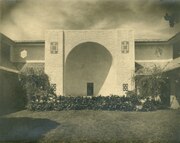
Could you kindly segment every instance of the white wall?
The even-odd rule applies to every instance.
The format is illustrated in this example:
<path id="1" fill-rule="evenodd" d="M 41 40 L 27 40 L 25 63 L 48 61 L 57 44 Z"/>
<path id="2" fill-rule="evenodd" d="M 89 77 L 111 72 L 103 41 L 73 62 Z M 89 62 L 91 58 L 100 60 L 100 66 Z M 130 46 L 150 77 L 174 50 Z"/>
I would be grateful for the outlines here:
<path id="1" fill-rule="evenodd" d="M 148 61 L 153 60 L 168 60 L 173 59 L 173 49 L 172 45 L 169 45 L 165 43 L 163 44 L 162 42 L 161 44 L 157 43 L 152 44 L 153 42 L 151 43 L 142 43 L 136 44 L 135 49 L 135 57 L 136 55 L 135 59 L 138 60 L 150 60 Z"/>
<path id="2" fill-rule="evenodd" d="M 101 45 L 108 51 L 112 58 L 111 66 L 107 74 L 104 78 L 104 83 L 96 94 L 105 96 L 111 94 L 122 95 L 125 93 L 122 89 L 122 85 L 127 83 L 130 90 L 134 89 L 134 85 L 132 81 L 132 75 L 134 71 L 135 67 L 134 62 L 135 64 L 134 53 L 134 35 L 132 30 L 67 30 L 63 31 L 59 30 L 51 30 L 46 32 L 45 51 L 45 70 L 47 74 L 49 74 L 52 83 L 57 83 L 57 93 L 60 94 L 66 93 L 67 88 L 63 87 L 65 85 L 65 81 L 70 83 L 71 79 L 65 79 L 65 70 L 67 65 L 68 56 L 75 47 L 77 48 L 77 46 L 85 43 L 90 42 L 96 43 Z M 59 54 L 50 54 L 50 41 L 58 41 L 58 48 Z M 121 41 L 129 41 L 129 53 L 121 53 Z M 86 89 L 86 85 L 84 81 L 84 88 L 79 90 L 79 95 L 85 94 Z M 79 52 L 80 56 L 77 52 L 77 57 L 79 56 L 83 59 L 83 52 Z M 102 64 L 105 64 L 102 58 L 109 57 L 105 53 L 105 57 L 101 58 Z M 100 66 L 99 63 L 94 66 L 99 70 Z M 84 76 L 91 76 L 84 74 L 82 79 L 87 79 Z M 94 62 L 99 62 L 98 57 Z M 90 64 L 90 62 L 87 62 L 83 64 Z M 95 71 L 91 67 L 92 72 Z M 78 73 L 82 72 L 80 69 Z M 91 52 L 91 58 L 93 55 Z M 94 82 L 92 81 L 87 81 L 88 82 Z M 76 58 L 71 58 L 75 60 Z M 73 84 L 78 84 L 77 82 Z M 72 69 L 72 71 L 76 69 Z M 84 70 L 86 69 L 81 69 Z"/>

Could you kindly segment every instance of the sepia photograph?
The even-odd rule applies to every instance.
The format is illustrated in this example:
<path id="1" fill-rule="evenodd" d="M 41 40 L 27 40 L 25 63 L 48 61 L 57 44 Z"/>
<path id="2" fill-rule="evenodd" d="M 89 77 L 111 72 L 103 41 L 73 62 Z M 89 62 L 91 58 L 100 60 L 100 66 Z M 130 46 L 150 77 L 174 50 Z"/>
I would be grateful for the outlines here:
<path id="1" fill-rule="evenodd" d="M 0 0 L 0 143 L 111 143 L 180 143 L 180 0 Z"/>

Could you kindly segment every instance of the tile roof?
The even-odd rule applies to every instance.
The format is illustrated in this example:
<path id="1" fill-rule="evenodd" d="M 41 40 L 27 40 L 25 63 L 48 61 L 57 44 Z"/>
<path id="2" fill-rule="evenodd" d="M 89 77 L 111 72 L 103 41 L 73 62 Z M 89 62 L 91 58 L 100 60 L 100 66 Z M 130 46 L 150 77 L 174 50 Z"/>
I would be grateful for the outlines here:
<path id="1" fill-rule="evenodd" d="M 25 72 L 30 69 L 33 68 L 35 72 L 42 71 L 44 71 L 44 63 L 16 63 L 16 65 L 17 69 L 21 72 Z"/>
<path id="2" fill-rule="evenodd" d="M 136 69 L 137 67 L 136 74 L 139 75 L 147 75 L 151 74 L 148 69 L 151 69 L 156 66 L 156 67 L 160 67 L 158 68 L 162 69 L 163 72 L 166 72 L 174 70 L 180 68 L 180 57 L 177 58 L 172 60 L 173 61 L 165 62 L 136 62 Z"/>
<path id="3" fill-rule="evenodd" d="M 168 63 L 164 70 L 165 72 L 177 69 L 178 68 L 180 68 L 180 57 L 177 58 L 169 62 Z"/>
<path id="4" fill-rule="evenodd" d="M 169 62 L 136 62 L 136 69 L 137 67 L 136 74 L 139 75 L 150 75 L 151 73 L 150 69 L 154 68 L 155 67 L 156 67 L 163 70 L 165 69 L 168 63 Z"/>

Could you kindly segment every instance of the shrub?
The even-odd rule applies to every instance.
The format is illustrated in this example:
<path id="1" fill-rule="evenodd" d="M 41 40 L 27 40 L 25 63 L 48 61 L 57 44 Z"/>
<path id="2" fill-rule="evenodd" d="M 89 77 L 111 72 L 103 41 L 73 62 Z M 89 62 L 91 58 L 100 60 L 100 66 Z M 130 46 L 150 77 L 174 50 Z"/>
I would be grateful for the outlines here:
<path id="1" fill-rule="evenodd" d="M 25 90 L 26 92 L 28 102 L 27 105 L 27 109 L 34 111 L 39 111 L 58 110 L 56 111 L 65 110 L 109 110 L 130 111 L 152 111 L 158 109 L 159 104 L 157 104 L 157 102 L 149 100 L 148 97 L 144 97 L 138 96 L 135 92 L 131 91 L 127 92 L 125 96 L 119 96 L 115 95 L 104 97 L 105 96 L 89 97 L 85 97 L 79 96 L 75 97 L 71 96 L 56 96 L 53 89 L 50 84 L 48 76 L 42 71 L 35 72 L 33 69 L 28 69 L 25 73 L 21 73 L 20 78 L 21 84 Z M 142 109 L 138 108 L 138 106 L 142 106 Z M 145 102 L 141 102 L 143 98 Z"/>
<path id="2" fill-rule="evenodd" d="M 156 105 L 156 101 L 152 100 L 153 101 L 147 100 L 143 105 L 141 112 L 142 111 L 153 111 L 157 109 L 158 108 L 154 105 Z"/>
<path id="3" fill-rule="evenodd" d="M 45 71 L 36 71 L 32 68 L 30 68 L 25 71 L 27 72 L 24 72 L 20 73 L 19 78 L 22 88 L 25 90 L 27 98 L 27 107 L 32 106 L 28 104 L 30 104 L 34 101 L 35 97 L 38 101 L 38 99 L 42 98 L 42 96 L 45 97 L 49 94 L 53 94 L 54 96 L 54 91 L 49 82 L 49 78 L 48 77 L 44 72 Z"/>
<path id="4" fill-rule="evenodd" d="M 162 90 L 165 86 L 166 88 L 167 82 L 167 78 L 165 74 L 163 73 L 163 69 L 155 65 L 154 67 L 150 68 L 145 68 L 141 70 L 143 71 L 139 70 L 138 72 L 142 74 L 134 76 L 134 79 L 135 81 L 141 96 L 147 97 L 150 96 L 154 98 L 158 96 L 159 95 L 161 95 L 163 90 Z"/>
<path id="5" fill-rule="evenodd" d="M 142 97 L 138 95 L 137 94 L 135 91 L 129 91 L 126 93 L 126 97 L 130 99 L 132 103 L 136 105 L 140 105 L 141 104 L 140 99 L 141 101 Z"/>
<path id="6" fill-rule="evenodd" d="M 138 111 L 137 106 L 141 104 L 140 99 L 139 101 L 140 98 L 134 96 L 128 97 L 123 96 L 123 97 L 112 95 L 114 96 L 109 96 L 105 97 L 101 96 L 93 97 L 92 98 L 79 96 L 78 97 L 68 96 L 57 96 L 46 92 L 42 92 L 41 95 L 43 96 L 33 96 L 33 97 L 28 107 L 29 110 L 36 111 L 45 111 L 54 110 L 58 111 L 65 110 L 110 110 L 129 111 Z M 150 111 L 158 109 L 155 107 L 156 105 L 150 101 L 149 101 L 143 105 L 143 107 L 141 111 Z"/>

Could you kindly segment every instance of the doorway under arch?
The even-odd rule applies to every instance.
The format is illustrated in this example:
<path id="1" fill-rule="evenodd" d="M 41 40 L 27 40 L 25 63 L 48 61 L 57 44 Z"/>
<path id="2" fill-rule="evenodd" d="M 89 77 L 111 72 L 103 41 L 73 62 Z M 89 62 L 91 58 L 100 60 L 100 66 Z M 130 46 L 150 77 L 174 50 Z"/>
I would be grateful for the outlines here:
<path id="1" fill-rule="evenodd" d="M 92 42 L 86 42 L 78 45 L 73 48 L 68 55 L 66 59 L 65 68 L 65 76 L 64 85 L 65 95 L 78 96 L 94 95 L 98 95 L 107 77 L 112 64 L 112 56 L 110 52 L 102 45 L 98 43 Z"/>

